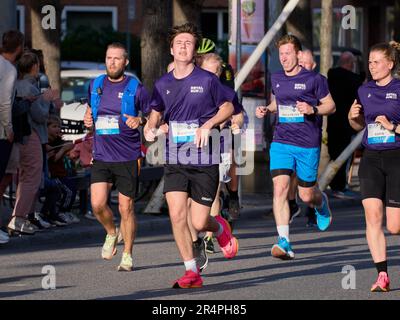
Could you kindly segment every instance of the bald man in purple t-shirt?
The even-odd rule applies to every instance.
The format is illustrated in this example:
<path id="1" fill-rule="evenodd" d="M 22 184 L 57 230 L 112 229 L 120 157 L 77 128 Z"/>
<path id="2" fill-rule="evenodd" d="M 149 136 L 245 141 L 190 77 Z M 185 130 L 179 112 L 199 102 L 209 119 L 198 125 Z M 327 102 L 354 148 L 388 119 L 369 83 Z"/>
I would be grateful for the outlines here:
<path id="1" fill-rule="evenodd" d="M 156 131 L 162 119 L 168 124 L 169 130 L 167 141 L 167 161 L 164 179 L 165 183 L 164 190 L 169 209 L 174 237 L 184 263 L 186 271 L 184 275 L 173 283 L 173 288 L 200 288 L 203 283 L 193 254 L 192 239 L 187 222 L 188 210 L 187 202 L 190 196 L 192 200 L 192 209 L 195 214 L 192 218 L 192 223 L 196 230 L 214 232 L 225 257 L 232 258 L 238 253 L 238 243 L 236 238 L 232 236 L 228 222 L 220 217 L 214 218 L 209 215 L 211 206 L 215 197 L 219 181 L 219 171 L 220 153 L 219 148 L 211 153 L 205 147 L 209 145 L 211 131 L 233 115 L 232 96 L 228 94 L 216 76 L 195 66 L 193 62 L 193 58 L 199 43 L 200 37 L 196 27 L 191 22 L 183 25 L 172 28 L 170 34 L 170 43 L 171 53 L 174 59 L 174 70 L 160 78 L 155 85 L 150 105 L 152 109 L 149 119 L 144 129 L 145 140 L 153 141 L 156 135 Z"/>

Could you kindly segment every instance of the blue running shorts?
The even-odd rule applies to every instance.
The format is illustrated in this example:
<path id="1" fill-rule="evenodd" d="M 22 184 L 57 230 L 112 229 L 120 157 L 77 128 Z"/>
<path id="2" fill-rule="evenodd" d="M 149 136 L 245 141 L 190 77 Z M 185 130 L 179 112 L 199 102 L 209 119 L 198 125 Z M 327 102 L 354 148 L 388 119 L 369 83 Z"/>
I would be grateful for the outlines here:
<path id="1" fill-rule="evenodd" d="M 270 149 L 270 169 L 272 177 L 283 175 L 290 175 L 294 172 L 296 172 L 300 187 L 311 187 L 315 185 L 317 180 L 319 162 L 320 158 L 320 148 L 305 148 L 292 145 L 275 142 L 272 142 Z"/>

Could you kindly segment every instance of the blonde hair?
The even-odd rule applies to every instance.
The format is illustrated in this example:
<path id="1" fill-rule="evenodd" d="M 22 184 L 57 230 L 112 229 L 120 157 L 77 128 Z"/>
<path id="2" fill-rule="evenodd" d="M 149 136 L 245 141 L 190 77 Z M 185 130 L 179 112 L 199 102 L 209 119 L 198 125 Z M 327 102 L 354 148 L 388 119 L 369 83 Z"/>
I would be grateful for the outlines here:
<path id="1" fill-rule="evenodd" d="M 214 53 L 207 53 L 196 58 L 196 64 L 201 67 L 204 62 L 209 60 L 214 61 L 217 63 L 217 74 L 220 75 L 221 75 L 223 68 L 223 61 L 221 57 L 218 54 Z"/>
<path id="2" fill-rule="evenodd" d="M 393 66 L 392 71 L 393 76 L 399 77 L 400 75 L 400 43 L 399 43 L 395 41 L 391 41 L 388 43 L 379 43 L 371 47 L 370 52 L 379 51 L 383 53 L 387 60 L 393 62 Z"/>

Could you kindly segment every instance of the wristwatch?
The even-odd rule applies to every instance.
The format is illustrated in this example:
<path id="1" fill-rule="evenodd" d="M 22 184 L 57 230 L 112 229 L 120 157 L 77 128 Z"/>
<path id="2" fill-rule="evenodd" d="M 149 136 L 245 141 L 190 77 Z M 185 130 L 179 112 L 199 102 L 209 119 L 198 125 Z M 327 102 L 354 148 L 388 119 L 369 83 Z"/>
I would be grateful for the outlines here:
<path id="1" fill-rule="evenodd" d="M 393 124 L 393 128 L 392 131 L 396 133 L 396 130 L 398 126 L 398 124 Z"/>
<path id="2" fill-rule="evenodd" d="M 313 109 L 313 113 L 314 115 L 318 115 L 318 111 L 319 111 L 317 107 L 315 106 L 313 106 L 312 109 Z"/>

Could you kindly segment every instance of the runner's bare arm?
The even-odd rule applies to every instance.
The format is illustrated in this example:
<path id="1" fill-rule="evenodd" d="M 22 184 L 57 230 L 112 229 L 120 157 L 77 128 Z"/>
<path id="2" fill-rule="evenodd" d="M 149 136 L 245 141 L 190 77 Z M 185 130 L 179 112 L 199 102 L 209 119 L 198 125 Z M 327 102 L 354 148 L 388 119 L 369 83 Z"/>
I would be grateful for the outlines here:
<path id="1" fill-rule="evenodd" d="M 355 100 L 352 105 L 349 112 L 348 117 L 349 122 L 351 127 L 356 131 L 360 131 L 366 126 L 364 117 L 362 111 L 362 106 Z"/>

